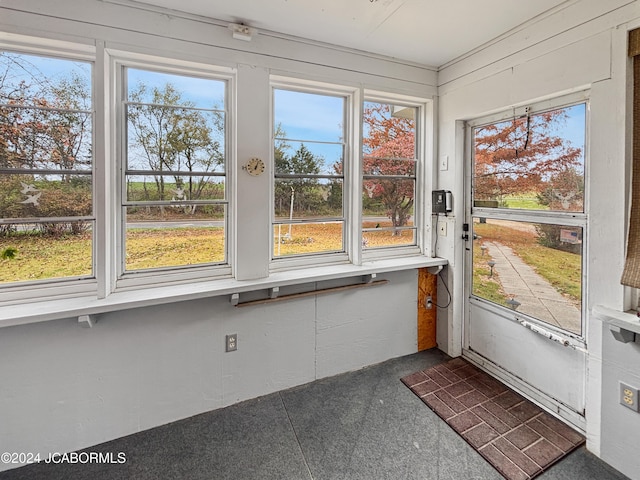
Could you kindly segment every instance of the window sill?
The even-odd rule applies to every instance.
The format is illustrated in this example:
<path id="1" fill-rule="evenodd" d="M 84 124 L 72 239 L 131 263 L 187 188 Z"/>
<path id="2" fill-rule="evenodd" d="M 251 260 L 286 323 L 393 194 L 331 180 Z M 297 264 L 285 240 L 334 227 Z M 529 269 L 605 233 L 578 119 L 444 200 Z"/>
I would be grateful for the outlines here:
<path id="1" fill-rule="evenodd" d="M 593 314 L 607 324 L 612 334 L 616 340 L 625 343 L 636 341 L 640 338 L 640 319 L 635 311 L 627 311 L 625 312 L 613 309 L 600 305 L 596 305 L 593 309 Z"/>
<path id="2" fill-rule="evenodd" d="M 443 266 L 447 264 L 446 259 L 421 256 L 407 257 L 369 261 L 360 266 L 350 264 L 325 266 L 277 272 L 265 278 L 241 281 L 233 279 L 221 279 L 116 292 L 103 299 L 99 299 L 94 296 L 85 296 L 10 305 L 0 307 L 0 328 L 67 318 L 90 316 L 129 309 L 233 294 L 303 283 L 414 269 L 418 268 Z"/>

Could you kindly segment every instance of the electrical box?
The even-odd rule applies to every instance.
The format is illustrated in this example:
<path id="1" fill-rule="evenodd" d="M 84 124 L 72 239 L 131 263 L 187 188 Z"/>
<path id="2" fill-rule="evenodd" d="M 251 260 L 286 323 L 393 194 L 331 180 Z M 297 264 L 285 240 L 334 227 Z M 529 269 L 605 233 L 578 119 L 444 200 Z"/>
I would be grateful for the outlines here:
<path id="1" fill-rule="evenodd" d="M 432 193 L 432 214 L 438 214 L 442 213 L 446 214 L 452 211 L 452 193 L 447 190 L 433 190 Z"/>

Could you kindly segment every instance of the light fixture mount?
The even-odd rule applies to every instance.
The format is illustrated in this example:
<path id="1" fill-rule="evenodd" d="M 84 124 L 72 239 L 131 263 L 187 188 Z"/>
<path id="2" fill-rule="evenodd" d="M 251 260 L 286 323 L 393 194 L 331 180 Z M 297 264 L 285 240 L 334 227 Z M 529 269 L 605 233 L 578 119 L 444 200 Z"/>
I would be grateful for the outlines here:
<path id="1" fill-rule="evenodd" d="M 245 41 L 251 41 L 254 35 L 257 34 L 257 30 L 254 28 L 246 25 L 242 23 L 236 24 L 231 22 L 228 26 L 232 33 L 232 38 Z"/>

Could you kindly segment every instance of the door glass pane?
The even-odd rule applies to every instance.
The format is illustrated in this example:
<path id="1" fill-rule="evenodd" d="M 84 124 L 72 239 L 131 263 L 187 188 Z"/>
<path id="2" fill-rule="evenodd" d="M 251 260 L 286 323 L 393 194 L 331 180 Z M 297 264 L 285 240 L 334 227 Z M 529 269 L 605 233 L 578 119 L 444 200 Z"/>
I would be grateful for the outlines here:
<path id="1" fill-rule="evenodd" d="M 586 104 L 578 104 L 474 128 L 474 164 L 473 197 L 475 207 L 583 212 L 584 208 L 584 161 Z"/>
<path id="2" fill-rule="evenodd" d="M 583 232 L 581 227 L 553 224 L 544 224 L 475 217 L 473 223 L 473 268 L 472 295 L 528 315 L 554 326 L 579 335 L 581 331 L 582 269 L 582 242 Z"/>

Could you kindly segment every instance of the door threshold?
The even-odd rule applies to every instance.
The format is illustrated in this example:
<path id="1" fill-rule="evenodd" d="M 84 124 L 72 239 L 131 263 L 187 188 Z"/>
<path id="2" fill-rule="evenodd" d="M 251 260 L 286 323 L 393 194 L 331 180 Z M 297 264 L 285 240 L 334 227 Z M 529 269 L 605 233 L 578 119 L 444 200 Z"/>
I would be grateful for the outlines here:
<path id="1" fill-rule="evenodd" d="M 470 362 L 500 380 L 515 391 L 574 428 L 582 434 L 586 434 L 586 419 L 583 413 L 578 412 L 554 398 L 548 395 L 479 354 L 469 349 L 463 349 L 462 356 Z"/>

